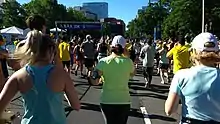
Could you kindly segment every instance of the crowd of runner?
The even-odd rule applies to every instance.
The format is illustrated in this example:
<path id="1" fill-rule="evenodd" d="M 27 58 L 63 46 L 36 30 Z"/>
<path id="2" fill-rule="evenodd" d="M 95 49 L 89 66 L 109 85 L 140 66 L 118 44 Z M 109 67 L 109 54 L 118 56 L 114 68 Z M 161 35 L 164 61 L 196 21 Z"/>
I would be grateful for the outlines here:
<path id="1" fill-rule="evenodd" d="M 102 37 L 98 40 L 93 39 L 91 35 L 87 35 L 84 37 L 73 36 L 72 38 L 65 34 L 61 35 L 55 40 L 50 36 L 45 34 L 46 23 L 44 18 L 36 15 L 28 18 L 27 25 L 31 30 L 28 34 L 26 39 L 17 43 L 15 51 L 11 57 L 4 49 L 0 51 L 1 60 L 6 58 L 8 65 L 16 72 L 11 76 L 5 75 L 3 68 L 3 61 L 1 61 L 0 78 L 0 114 L 8 114 L 5 110 L 8 104 L 18 91 L 20 92 L 24 102 L 24 113 L 21 124 L 63 124 L 67 123 L 62 102 L 64 95 L 71 107 L 76 110 L 80 110 L 80 102 L 72 81 L 70 75 L 71 73 L 77 76 L 79 70 L 82 77 L 86 77 L 90 85 L 103 85 L 100 100 L 100 107 L 102 110 L 106 124 L 126 124 L 130 109 L 131 101 L 129 91 L 128 82 L 136 73 L 136 69 L 139 68 L 139 63 L 142 63 L 142 69 L 146 90 L 151 87 L 153 74 L 160 75 L 162 84 L 170 84 L 170 92 L 167 100 L 165 104 L 165 111 L 169 116 L 176 111 L 178 107 L 179 100 L 181 100 L 182 106 L 182 113 L 181 124 L 215 124 L 220 123 L 220 96 L 219 98 L 220 76 L 219 70 L 217 67 L 220 61 L 218 42 L 217 38 L 210 33 L 202 33 L 192 39 L 191 37 L 180 35 L 168 40 L 158 40 L 154 42 L 152 38 L 138 39 L 127 39 L 120 35 L 112 37 Z M 86 67 L 86 72 L 83 71 L 83 67 Z M 171 82 L 171 78 L 175 74 Z"/>
<path id="2" fill-rule="evenodd" d="M 152 79 L 153 73 L 154 68 L 157 70 L 156 75 L 160 75 L 162 84 L 168 84 L 171 82 L 169 74 L 175 74 L 178 70 L 191 67 L 190 56 L 191 41 L 190 37 L 185 36 L 178 36 L 180 37 L 170 39 L 167 41 L 158 40 L 154 42 L 153 40 L 149 38 L 139 40 L 135 39 L 126 39 L 125 53 L 122 55 L 129 58 L 134 62 L 135 68 L 138 68 L 138 64 L 142 62 L 143 64 L 143 74 L 146 81 L 146 87 L 149 87 Z M 79 68 L 81 76 L 88 75 L 83 73 L 83 69 L 84 65 L 90 72 L 100 59 L 106 57 L 111 54 L 111 45 L 113 38 L 109 37 L 101 37 L 100 40 L 93 39 L 89 34 L 85 38 L 81 37 L 73 36 L 73 39 L 68 40 L 67 36 L 60 36 L 58 40 L 59 44 L 60 57 L 62 61 L 64 67 L 67 71 L 72 73 L 78 75 Z"/>

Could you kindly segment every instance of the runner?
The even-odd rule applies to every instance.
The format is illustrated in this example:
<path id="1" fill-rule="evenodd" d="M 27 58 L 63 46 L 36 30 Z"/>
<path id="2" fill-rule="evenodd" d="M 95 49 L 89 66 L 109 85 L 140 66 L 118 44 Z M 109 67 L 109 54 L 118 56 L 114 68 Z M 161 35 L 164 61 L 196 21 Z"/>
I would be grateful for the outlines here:
<path id="1" fill-rule="evenodd" d="M 84 63 L 87 69 L 87 76 L 93 69 L 94 64 L 95 50 L 95 46 L 92 40 L 90 39 L 93 38 L 89 35 L 86 36 L 86 41 L 82 43 L 81 48 L 81 52 L 83 53 L 84 57 Z"/>
<path id="2" fill-rule="evenodd" d="M 80 105 L 77 93 L 75 89 L 72 81 L 68 74 L 61 67 L 51 64 L 54 59 L 56 52 L 56 47 L 54 42 L 48 37 L 35 30 L 30 32 L 30 35 L 26 42 L 24 46 L 20 47 L 16 52 L 14 56 L 18 59 L 23 61 L 27 65 L 21 69 L 14 73 L 6 83 L 3 90 L 0 95 L 0 116 L 4 110 L 11 99 L 15 96 L 17 92 L 20 92 L 24 101 L 24 105 L 25 113 L 22 119 L 22 124 L 66 124 L 66 118 L 64 110 L 63 101 L 63 96 L 65 92 L 70 104 L 73 109 L 80 110 Z"/>
<path id="3" fill-rule="evenodd" d="M 108 46 L 104 38 L 103 37 L 100 41 L 100 43 L 99 43 L 97 48 L 98 54 L 98 58 L 97 56 L 98 61 L 103 58 L 106 57 L 107 57 L 108 51 Z"/>
<path id="4" fill-rule="evenodd" d="M 3 61 L 8 55 L 8 53 L 3 49 L 1 47 L 4 43 L 3 42 L 3 38 L 0 34 L 0 93 L 5 83 L 7 77 L 5 76 L 4 72 L 3 68 L 4 69 L 2 65 L 4 61 Z"/>
<path id="5" fill-rule="evenodd" d="M 26 24 L 28 28 L 32 31 L 33 30 L 37 30 L 43 33 L 46 33 L 46 21 L 42 16 L 36 15 L 32 15 L 34 16 L 29 16 L 27 20 L 26 19 Z M 21 62 L 20 61 L 20 60 L 13 59 L 9 59 L 8 62 L 9 65 L 10 63 L 10 67 L 14 70 L 16 71 L 18 70 L 23 66 Z M 20 47 L 22 47 L 26 42 L 26 40 L 27 38 L 24 40 L 23 40 L 17 44 L 16 49 L 15 47 L 15 51 Z M 27 37 L 28 37 L 29 33 L 28 33 L 26 37 Z M 56 61 L 56 64 L 58 64 L 57 62 L 59 61 Z"/>
<path id="6" fill-rule="evenodd" d="M 61 36 L 60 38 L 61 42 L 59 43 L 59 47 L 60 57 L 63 64 L 63 68 L 69 73 L 70 73 L 70 59 L 71 61 L 70 54 L 70 46 L 67 42 L 67 37 L 65 36 Z"/>
<path id="7" fill-rule="evenodd" d="M 7 79 L 9 76 L 9 74 L 7 64 L 7 58 L 9 55 L 9 53 L 5 45 L 6 44 L 6 40 L 3 40 L 5 39 L 1 36 L 3 35 L 0 35 L 0 46 L 1 58 L 0 56 L 1 67 L 5 78 Z"/>
<path id="8" fill-rule="evenodd" d="M 167 57 L 170 58 L 172 57 L 173 59 L 173 74 L 174 74 L 181 69 L 184 69 L 190 67 L 190 56 L 189 47 L 185 45 L 185 40 L 183 36 L 179 36 L 178 43 L 176 43 L 174 47 L 167 53 Z"/>
<path id="9" fill-rule="evenodd" d="M 158 51 L 160 60 L 159 63 L 159 70 L 160 68 L 159 72 L 160 70 L 161 83 L 164 84 L 169 83 L 170 81 L 168 73 L 169 64 L 169 60 L 166 56 L 166 55 L 168 51 L 168 47 L 166 46 L 166 42 L 164 42 L 162 46 L 162 49 Z"/>
<path id="10" fill-rule="evenodd" d="M 160 56 L 159 52 L 162 48 L 163 44 L 162 40 L 157 40 L 155 45 L 156 45 L 155 49 L 156 48 L 155 58 L 156 62 L 157 74 L 158 76 L 160 73 L 159 63 L 160 61 Z"/>
<path id="11" fill-rule="evenodd" d="M 184 69 L 177 72 L 174 77 L 170 87 L 170 92 L 168 96 L 167 100 L 165 104 L 165 112 L 169 115 L 177 111 L 179 100 L 180 98 L 182 102 L 182 118 L 180 124 L 220 124 L 220 106 L 219 108 L 220 99 L 219 95 L 220 91 L 219 89 L 220 85 L 220 70 L 215 67 L 215 64 L 220 62 L 218 43 L 217 39 L 210 33 L 202 33 L 197 36 L 193 39 L 192 46 L 193 52 L 192 59 L 194 62 L 195 66 L 188 69 Z"/>
<path id="12" fill-rule="evenodd" d="M 156 50 L 155 49 L 153 45 L 153 40 L 150 38 L 143 48 L 141 50 L 140 57 L 143 61 L 143 74 L 146 82 L 145 85 L 146 88 L 149 88 L 152 81 L 153 72 L 154 66 L 154 59 Z"/>
<path id="13" fill-rule="evenodd" d="M 73 38 L 69 44 L 70 46 L 70 59 L 71 57 L 70 61 L 70 65 L 71 71 L 74 67 L 74 49 L 76 45 L 76 41 L 77 43 L 76 38 L 78 37 L 73 37 Z"/>
<path id="14" fill-rule="evenodd" d="M 74 49 L 74 53 L 73 51 L 75 58 L 76 62 L 75 71 L 75 76 L 77 76 L 77 72 L 79 67 L 80 67 L 81 75 L 82 77 L 83 75 L 83 55 L 80 50 L 80 47 L 82 42 L 80 38 L 78 38 L 78 42 L 77 40 L 76 45 Z"/>
<path id="15" fill-rule="evenodd" d="M 92 83 L 96 85 L 99 84 L 99 80 L 102 76 L 103 82 L 103 90 L 101 96 L 101 108 L 103 112 L 105 120 L 105 124 L 126 124 L 127 122 L 131 102 L 129 92 L 128 83 L 130 76 L 134 76 L 134 69 L 135 71 L 134 65 L 131 59 L 126 57 L 123 57 L 122 55 L 126 44 L 126 40 L 121 36 L 115 36 L 112 42 L 111 49 L 112 54 L 110 56 L 103 58 L 100 60 L 92 74 L 90 73 L 91 78 L 90 79 Z"/>
<path id="16" fill-rule="evenodd" d="M 138 68 L 138 58 L 140 55 L 141 50 L 141 46 L 140 41 L 136 40 L 135 39 L 134 47 L 136 59 L 135 57 L 135 67 Z"/>
<path id="17" fill-rule="evenodd" d="M 32 30 L 36 30 L 40 31 L 45 34 L 46 32 L 46 21 L 42 16 L 36 15 L 32 15 L 34 16 L 29 16 L 27 20 L 26 19 L 26 24 L 29 29 Z M 26 40 L 22 40 L 24 41 L 19 42 L 17 46 L 15 47 L 19 47 L 25 44 Z"/>

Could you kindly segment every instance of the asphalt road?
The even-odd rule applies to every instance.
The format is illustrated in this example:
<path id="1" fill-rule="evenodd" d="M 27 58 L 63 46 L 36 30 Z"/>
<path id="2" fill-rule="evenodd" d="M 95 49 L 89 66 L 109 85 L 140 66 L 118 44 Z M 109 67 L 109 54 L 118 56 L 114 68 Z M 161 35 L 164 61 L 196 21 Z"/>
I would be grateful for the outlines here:
<path id="1" fill-rule="evenodd" d="M 169 86 L 167 85 L 160 84 L 160 79 L 158 75 L 153 77 L 152 87 L 149 89 L 144 88 L 144 80 L 141 74 L 137 74 L 133 79 L 134 80 L 129 81 L 130 92 L 132 100 L 132 104 L 128 120 L 128 124 L 176 124 L 179 120 L 178 121 L 179 116 L 179 112 L 170 117 L 167 117 L 164 112 L 164 104 L 167 97 Z M 101 88 L 100 86 L 92 86 L 89 90 L 88 88 L 89 86 L 86 80 L 78 76 L 71 75 L 74 82 L 80 98 L 82 97 L 81 101 L 82 107 L 79 112 L 73 111 L 67 111 L 68 117 L 67 115 L 68 124 L 104 124 L 104 120 L 99 105 L 99 99 Z M 23 114 L 22 103 L 21 97 L 13 100 L 8 107 L 9 110 Z M 67 103 L 64 101 L 65 107 L 68 107 Z M 16 98 L 21 95 L 17 94 Z M 140 110 L 144 108 L 145 111 Z"/>

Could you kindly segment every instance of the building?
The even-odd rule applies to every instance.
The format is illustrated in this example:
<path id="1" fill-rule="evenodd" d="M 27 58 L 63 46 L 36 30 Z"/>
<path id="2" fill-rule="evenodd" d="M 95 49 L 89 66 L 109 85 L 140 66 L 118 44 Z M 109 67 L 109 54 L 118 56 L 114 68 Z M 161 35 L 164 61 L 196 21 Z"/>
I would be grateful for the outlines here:
<path id="1" fill-rule="evenodd" d="M 114 36 L 117 35 L 124 35 L 125 31 L 125 24 L 123 20 L 114 18 L 104 18 L 99 20 L 101 21 L 99 22 L 104 23 L 108 25 L 108 30 L 110 31 L 110 35 Z"/>
<path id="2" fill-rule="evenodd" d="M 73 7 L 74 10 L 82 12 L 86 18 L 90 19 L 97 20 L 97 14 L 92 12 L 88 11 L 87 10 L 80 6 L 77 6 Z"/>
<path id="3" fill-rule="evenodd" d="M 89 2 L 87 3 L 83 3 L 82 7 L 83 7 L 84 10 L 97 14 L 97 18 L 98 20 L 103 18 L 107 18 L 108 16 L 108 3 L 104 2 Z"/>
<path id="4" fill-rule="evenodd" d="M 98 20 L 97 14 L 93 13 L 89 11 L 84 11 L 85 18 L 86 17 L 90 19 L 97 20 Z"/>

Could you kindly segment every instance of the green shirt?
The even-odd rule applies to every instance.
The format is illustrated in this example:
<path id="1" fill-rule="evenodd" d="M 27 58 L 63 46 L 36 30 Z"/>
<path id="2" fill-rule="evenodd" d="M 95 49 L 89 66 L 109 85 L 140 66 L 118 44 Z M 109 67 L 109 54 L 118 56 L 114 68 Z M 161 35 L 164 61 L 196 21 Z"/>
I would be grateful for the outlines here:
<path id="1" fill-rule="evenodd" d="M 132 60 L 129 58 L 124 57 L 120 56 L 115 57 L 111 56 L 109 56 L 100 60 L 97 66 L 96 65 L 96 69 L 102 71 L 103 75 L 102 74 L 103 83 L 103 87 L 101 95 L 101 103 L 108 104 L 130 104 L 130 97 L 128 83 L 130 78 L 130 74 L 133 73 L 134 69 L 134 66 Z"/>

